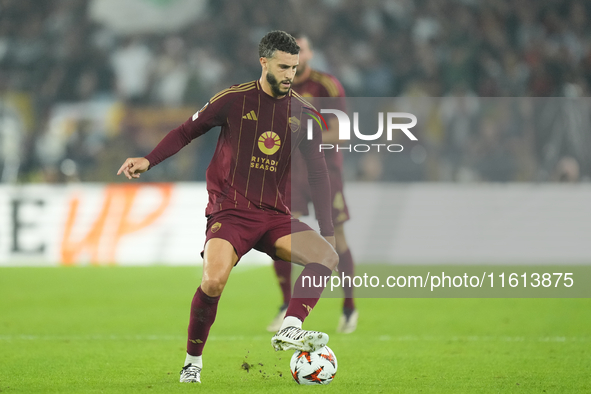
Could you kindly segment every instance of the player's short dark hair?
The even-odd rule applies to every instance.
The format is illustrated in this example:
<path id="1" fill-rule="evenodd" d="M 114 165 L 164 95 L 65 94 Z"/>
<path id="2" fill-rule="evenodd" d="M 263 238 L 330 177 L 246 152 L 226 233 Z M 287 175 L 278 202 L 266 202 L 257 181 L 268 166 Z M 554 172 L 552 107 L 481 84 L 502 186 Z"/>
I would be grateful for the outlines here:
<path id="1" fill-rule="evenodd" d="M 284 31 L 276 30 L 268 33 L 262 38 L 259 44 L 259 57 L 264 57 L 269 58 L 273 57 L 276 51 L 278 50 L 292 55 L 299 54 L 300 48 L 297 44 L 294 37 Z"/>

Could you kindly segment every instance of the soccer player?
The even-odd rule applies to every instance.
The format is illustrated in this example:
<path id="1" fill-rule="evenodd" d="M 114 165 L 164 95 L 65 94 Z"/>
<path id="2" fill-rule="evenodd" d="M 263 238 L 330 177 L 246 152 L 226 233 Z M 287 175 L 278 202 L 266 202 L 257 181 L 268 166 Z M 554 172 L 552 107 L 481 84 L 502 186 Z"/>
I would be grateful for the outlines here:
<path id="1" fill-rule="evenodd" d="M 328 342 L 328 335 L 320 332 L 302 330 L 302 323 L 319 299 L 324 287 L 306 286 L 302 277 L 308 276 L 312 283 L 322 283 L 322 278 L 330 276 L 339 261 L 334 248 L 334 232 L 330 209 L 330 187 L 325 159 L 319 148 L 322 138 L 320 129 L 315 129 L 312 141 L 306 138 L 307 131 L 293 126 L 300 123 L 303 107 L 311 105 L 291 89 L 298 62 L 299 47 L 293 37 L 283 31 L 273 31 L 264 36 L 259 45 L 259 52 L 262 75 L 259 80 L 233 86 L 214 95 L 207 104 L 183 124 L 168 133 L 147 157 L 127 159 L 118 171 L 130 179 L 138 178 L 144 172 L 176 153 L 194 139 L 216 126 L 222 126 L 216 149 L 206 175 L 209 200 L 206 210 L 207 221 L 206 238 L 203 254 L 203 278 L 191 303 L 186 359 L 180 378 L 180 382 L 200 382 L 202 367 L 202 352 L 215 317 L 218 303 L 231 271 L 243 255 L 253 248 L 266 253 L 274 259 L 281 259 L 304 265 L 304 269 L 294 286 L 294 301 L 289 304 L 281 326 L 271 341 L 275 350 L 299 350 L 312 351 L 322 347 Z M 296 149 L 300 151 L 308 166 L 308 180 L 314 191 L 312 199 L 317 210 L 321 235 L 291 216 L 284 197 L 287 179 L 290 172 L 290 156 Z"/>
<path id="2" fill-rule="evenodd" d="M 341 152 L 329 150 L 324 153 L 328 169 L 331 187 L 332 215 L 336 241 L 336 250 L 339 256 L 338 270 L 347 276 L 354 277 L 354 262 L 345 237 L 344 224 L 349 218 L 348 208 L 343 193 L 343 157 Z M 309 63 L 313 56 L 312 46 L 309 39 L 303 34 L 295 34 L 296 41 L 300 48 L 299 64 L 296 71 L 292 88 L 308 100 L 314 103 L 313 98 L 328 97 L 342 97 L 338 104 L 344 111 L 344 102 L 345 92 L 339 81 L 333 76 L 312 69 Z M 287 190 L 287 198 L 291 198 L 291 209 L 293 217 L 308 216 L 308 204 L 311 200 L 310 188 L 304 175 L 306 163 L 296 151 L 292 160 L 291 182 L 288 182 L 288 189 L 291 185 L 291 192 Z M 283 297 L 283 302 L 276 317 L 266 329 L 274 333 L 281 325 L 291 299 L 291 264 L 281 260 L 275 260 L 274 267 Z M 354 304 L 353 290 L 350 286 L 343 289 L 345 294 L 342 314 L 337 325 L 337 332 L 344 333 L 352 333 L 357 328 L 358 314 Z M 338 123 L 335 117 L 330 117 L 328 130 L 323 133 L 323 143 L 338 144 Z"/>

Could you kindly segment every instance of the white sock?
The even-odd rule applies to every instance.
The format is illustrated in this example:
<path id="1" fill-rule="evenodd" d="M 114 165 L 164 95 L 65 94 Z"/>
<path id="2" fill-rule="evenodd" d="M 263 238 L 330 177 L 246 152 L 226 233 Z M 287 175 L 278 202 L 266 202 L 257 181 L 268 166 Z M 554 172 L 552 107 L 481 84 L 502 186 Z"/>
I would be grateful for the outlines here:
<path id="1" fill-rule="evenodd" d="M 200 368 L 202 368 L 202 356 L 192 356 L 187 353 L 184 365 L 192 364 Z"/>
<path id="2" fill-rule="evenodd" d="M 299 319 L 293 316 L 286 316 L 283 321 L 283 322 L 279 331 L 287 327 L 291 327 L 294 326 L 300 328 L 302 327 L 302 321 Z"/>

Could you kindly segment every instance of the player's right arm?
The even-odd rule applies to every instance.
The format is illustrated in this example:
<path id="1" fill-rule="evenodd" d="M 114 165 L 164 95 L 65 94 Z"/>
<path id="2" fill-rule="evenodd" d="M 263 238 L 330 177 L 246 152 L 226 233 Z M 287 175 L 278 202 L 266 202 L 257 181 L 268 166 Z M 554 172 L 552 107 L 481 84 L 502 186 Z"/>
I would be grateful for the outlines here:
<path id="1" fill-rule="evenodd" d="M 194 139 L 205 133 L 215 126 L 221 126 L 224 122 L 228 101 L 221 99 L 211 104 L 209 102 L 200 110 L 184 123 L 178 127 L 170 131 L 150 153 L 144 157 L 128 158 L 123 164 L 116 175 L 124 174 L 129 179 L 139 178 L 140 174 L 155 166 L 169 157 L 175 154 Z"/>

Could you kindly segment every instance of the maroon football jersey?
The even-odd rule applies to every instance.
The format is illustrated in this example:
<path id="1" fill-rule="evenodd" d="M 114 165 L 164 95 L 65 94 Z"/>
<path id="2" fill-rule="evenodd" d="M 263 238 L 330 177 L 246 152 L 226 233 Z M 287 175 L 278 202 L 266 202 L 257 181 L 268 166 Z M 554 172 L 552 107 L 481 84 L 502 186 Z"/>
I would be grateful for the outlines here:
<path id="1" fill-rule="evenodd" d="M 338 106 L 334 108 L 344 110 L 345 106 L 344 102 L 345 92 L 343 87 L 337 79 L 331 75 L 314 70 L 312 70 L 309 76 L 305 81 L 292 85 L 292 89 L 314 105 L 316 105 L 313 98 L 334 97 L 340 97 L 344 99 L 339 100 Z M 337 172 L 342 172 L 343 166 L 343 159 L 342 152 L 337 152 L 336 149 L 325 150 L 325 159 L 330 173 Z"/>
<path id="2" fill-rule="evenodd" d="M 345 101 L 345 93 L 343 87 L 337 79 L 331 75 L 312 70 L 308 78 L 304 81 L 293 85 L 292 89 L 299 93 L 307 100 L 316 105 L 315 98 L 334 97 L 340 98 L 334 104 L 333 108 L 337 109 L 346 110 Z M 301 213 L 307 214 L 307 204 L 311 196 L 311 189 L 305 176 L 306 170 L 306 162 L 297 151 L 292 158 L 292 170 L 290 179 L 288 183 L 287 199 L 290 206 L 293 202 L 293 209 Z M 335 185 L 342 185 L 343 155 L 335 149 L 324 150 L 332 189 L 335 189 Z M 335 190 L 330 190 L 333 194 Z"/>
<path id="3" fill-rule="evenodd" d="M 284 213 L 290 213 L 285 201 L 285 191 L 293 151 L 298 147 L 308 167 L 308 180 L 314 191 L 312 197 L 315 207 L 320 213 L 317 218 L 323 235 L 333 235 L 329 181 L 324 155 L 320 152 L 321 130 L 315 128 L 313 139 L 308 141 L 305 129 L 293 126 L 302 122 L 302 107 L 311 105 L 293 91 L 278 100 L 263 91 L 258 80 L 227 88 L 213 96 L 207 104 L 182 125 L 168 133 L 153 151 L 146 156 L 152 167 L 174 154 L 194 139 L 216 126 L 222 126 L 216 149 L 206 173 L 206 177 L 209 200 L 206 210 L 206 215 L 222 210 L 235 208 L 272 210 Z"/>

